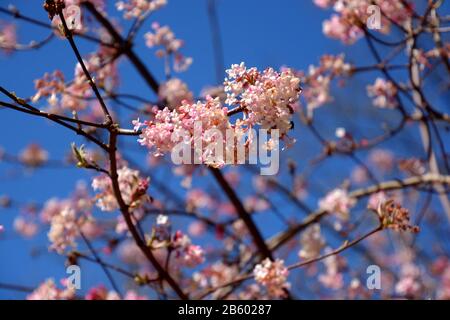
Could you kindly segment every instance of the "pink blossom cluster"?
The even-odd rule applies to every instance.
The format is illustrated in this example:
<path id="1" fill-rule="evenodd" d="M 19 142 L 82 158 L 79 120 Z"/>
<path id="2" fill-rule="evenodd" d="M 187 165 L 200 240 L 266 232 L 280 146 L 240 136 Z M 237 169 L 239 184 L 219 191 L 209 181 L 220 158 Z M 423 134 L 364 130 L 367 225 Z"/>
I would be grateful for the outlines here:
<path id="1" fill-rule="evenodd" d="M 298 254 L 300 258 L 308 260 L 309 259 L 315 258 L 319 256 L 321 251 L 325 246 L 326 242 L 324 238 L 321 233 L 320 226 L 319 224 L 313 224 L 304 231 L 301 236 L 300 241 L 301 248 Z"/>
<path id="2" fill-rule="evenodd" d="M 167 0 L 127 0 L 123 1 L 116 1 L 116 7 L 118 11 L 124 11 L 124 18 L 127 19 L 137 18 L 151 13 L 159 9 L 167 4 Z"/>
<path id="3" fill-rule="evenodd" d="M 325 267 L 325 272 L 319 275 L 319 282 L 326 288 L 336 290 L 341 289 L 344 285 L 344 280 L 343 273 L 341 272 L 343 261 L 339 256 L 332 255 L 323 260 Z M 326 254 L 332 250 L 330 248 L 326 248 L 325 251 Z"/>
<path id="4" fill-rule="evenodd" d="M 192 268 L 204 262 L 205 258 L 203 249 L 197 245 L 193 245 L 190 238 L 187 235 L 180 231 L 177 231 L 174 236 L 172 242 L 172 246 L 175 251 L 174 252 L 175 258 L 178 264 L 185 267 Z"/>
<path id="5" fill-rule="evenodd" d="M 62 11 L 68 29 L 73 32 L 82 32 L 84 28 L 82 21 L 81 10 L 79 6 L 79 1 L 69 1 L 65 0 L 65 7 Z M 64 26 L 61 19 L 59 15 L 55 15 L 52 20 L 52 25 L 55 29 L 54 31 L 57 36 L 63 39 L 65 38 L 65 31 Z"/>
<path id="6" fill-rule="evenodd" d="M 53 279 L 47 279 L 35 289 L 32 293 L 27 296 L 27 300 L 72 300 L 75 296 L 75 289 L 68 288 L 65 280 L 61 281 L 64 287 L 63 289 L 58 288 Z"/>
<path id="7" fill-rule="evenodd" d="M 156 51 L 156 55 L 161 58 L 174 54 L 174 65 L 173 67 L 175 71 L 180 72 L 187 70 L 192 63 L 193 59 L 190 57 L 186 57 L 179 52 L 182 47 L 183 47 L 184 43 L 183 41 L 175 37 L 174 33 L 169 26 L 161 26 L 156 21 L 152 25 L 153 32 L 148 32 L 145 34 L 146 44 L 149 48 L 158 47 L 163 47 Z"/>
<path id="8" fill-rule="evenodd" d="M 173 78 L 165 82 L 160 85 L 158 92 L 159 99 L 171 110 L 175 109 L 181 105 L 184 101 L 188 103 L 193 103 L 193 94 L 189 89 L 186 83 L 181 80 L 177 78 Z"/>
<path id="9" fill-rule="evenodd" d="M 125 166 L 124 166 L 117 170 L 118 176 L 119 189 L 126 204 L 133 209 L 137 209 L 147 202 L 149 198 L 147 194 L 147 190 L 149 185 L 149 178 L 142 178 L 138 170 L 133 170 Z M 110 177 L 105 174 L 101 174 L 93 179 L 92 184 L 92 188 L 99 192 L 96 196 L 96 205 L 103 211 L 113 211 L 119 208 L 115 195 Z"/>
<path id="10" fill-rule="evenodd" d="M 54 250 L 59 253 L 63 253 L 68 247 L 76 247 L 76 239 L 82 231 L 86 238 L 92 239 L 102 234 L 102 229 L 91 214 L 93 200 L 87 192 L 85 184 L 78 184 L 75 192 L 70 198 L 61 200 L 55 199 L 51 199 L 46 202 L 41 212 L 41 220 L 45 223 L 50 223 L 50 229 L 48 233 L 48 238 L 51 244 L 50 249 Z"/>
<path id="11" fill-rule="evenodd" d="M 387 81 L 381 78 L 377 78 L 374 84 L 367 86 L 367 90 L 369 97 L 373 97 L 373 105 L 380 108 L 394 108 L 398 106 L 397 98 L 397 89 L 391 81 Z"/>
<path id="12" fill-rule="evenodd" d="M 268 295 L 274 298 L 278 298 L 286 296 L 287 291 L 290 287 L 290 283 L 286 281 L 289 273 L 288 269 L 284 265 L 284 261 L 279 259 L 272 261 L 267 257 L 261 264 L 256 265 L 253 272 L 256 282 L 262 285 L 266 288 Z"/>
<path id="13" fill-rule="evenodd" d="M 48 156 L 49 158 L 48 152 L 39 145 L 35 143 L 33 143 L 29 145 L 19 154 L 19 160 L 24 164 L 30 167 L 39 167 L 43 165 L 48 161 Z"/>
<path id="14" fill-rule="evenodd" d="M 92 96 L 92 90 L 88 81 L 79 63 L 75 66 L 74 79 L 66 84 L 64 75 L 61 71 L 57 70 L 52 73 L 45 73 L 43 78 L 35 80 L 35 88 L 37 92 L 32 98 L 32 102 L 37 102 L 42 98 L 47 97 L 47 101 L 51 107 L 51 111 L 56 112 L 60 109 L 64 111 L 80 111 L 86 109 L 88 105 L 86 99 Z M 99 51 L 89 56 L 84 62 L 95 82 L 98 87 L 110 91 L 114 89 L 118 84 L 117 64 L 111 60 L 113 52 L 109 49 L 105 47 L 101 47 Z"/>
<path id="15" fill-rule="evenodd" d="M 231 65 L 231 69 L 226 71 L 228 76 L 225 80 L 224 85 L 224 89 L 227 94 L 226 103 L 231 106 L 240 106 L 248 117 L 242 120 L 244 124 L 250 127 L 258 124 L 264 129 L 279 129 L 281 137 L 285 136 L 292 126 L 291 121 L 293 110 L 291 105 L 298 101 L 300 93 L 300 79 L 289 69 L 285 69 L 280 73 L 271 68 L 267 68 L 262 72 L 258 71 L 255 67 L 247 69 L 244 63 Z"/>
<path id="16" fill-rule="evenodd" d="M 439 272 L 440 278 L 440 282 L 437 294 L 437 298 L 443 300 L 450 300 L 450 262 L 446 260 L 445 267 L 446 268 L 442 268 L 442 272 Z"/>
<path id="17" fill-rule="evenodd" d="M 16 27 L 15 25 L 11 23 L 7 23 L 0 20 L 0 50 L 2 50 L 6 53 L 11 53 L 17 44 L 17 40 Z"/>
<path id="18" fill-rule="evenodd" d="M 222 164 L 208 161 L 210 152 L 206 147 L 215 137 L 210 137 L 202 133 L 210 129 L 216 129 L 222 131 L 224 138 L 226 129 L 232 128 L 227 115 L 227 109 L 222 106 L 218 98 L 215 99 L 209 98 L 204 102 L 199 102 L 190 104 L 185 100 L 178 109 L 170 111 L 167 107 L 161 110 L 155 110 L 155 115 L 154 120 L 141 123 L 139 119 L 133 122 L 137 130 L 140 126 L 145 126 L 138 141 L 150 149 L 154 149 L 155 155 L 159 156 L 172 151 L 172 150 L 182 137 L 186 143 L 192 146 L 197 144 L 203 146 L 200 157 L 203 162 L 209 165 L 218 166 Z M 195 128 L 195 124 L 201 124 L 201 129 L 200 134 L 194 134 Z"/>
<path id="19" fill-rule="evenodd" d="M 174 146 L 178 144 L 180 137 L 184 137 L 186 144 L 193 146 L 198 145 L 204 146 L 200 155 L 195 155 L 203 163 L 217 167 L 224 166 L 224 161 L 217 160 L 208 145 L 220 138 L 220 143 L 227 145 L 224 154 L 234 153 L 235 146 L 227 144 L 224 138 L 227 130 L 235 130 L 235 135 L 243 135 L 246 129 L 258 125 L 265 129 L 279 129 L 283 138 L 291 127 L 292 105 L 297 101 L 300 93 L 299 84 L 300 80 L 288 69 L 279 73 L 270 68 L 260 73 L 256 68 L 247 69 L 242 62 L 240 65 L 233 65 L 231 69 L 227 70 L 228 76 L 224 83 L 227 94 L 226 104 L 242 109 L 245 115 L 232 124 L 228 116 L 228 108 L 224 107 L 219 97 L 214 98 L 208 97 L 202 102 L 190 103 L 186 98 L 181 102 L 181 106 L 174 110 L 167 108 L 160 110 L 154 109 L 154 119 L 142 122 L 138 120 L 133 121 L 136 130 L 143 127 L 139 142 L 149 148 L 154 150 L 155 155 L 159 156 L 172 151 Z M 222 132 L 222 137 L 212 136 L 204 133 L 213 129 Z M 194 134 L 196 124 L 201 123 L 201 134 Z M 190 99 L 190 95 L 184 87 L 182 91 L 184 97 Z M 176 86 L 180 86 L 179 81 Z"/>
<path id="20" fill-rule="evenodd" d="M 103 285 L 99 285 L 99 286 L 91 288 L 85 296 L 85 300 L 120 300 L 120 297 L 118 293 L 114 291 L 106 289 Z M 142 296 L 137 293 L 136 291 L 132 290 L 128 290 L 123 298 L 123 300 L 148 300 L 147 296 Z"/>
<path id="21" fill-rule="evenodd" d="M 323 33 L 329 37 L 337 39 L 346 44 L 352 44 L 364 35 L 363 29 L 369 18 L 374 13 L 367 9 L 372 5 L 376 5 L 381 9 L 380 22 L 380 32 L 387 33 L 390 29 L 391 21 L 401 24 L 410 19 L 412 11 L 411 10 L 412 6 L 409 1 L 405 1 L 405 6 L 401 1 L 393 0 L 377 0 L 373 1 L 365 0 L 314 0 L 314 3 L 320 7 L 325 8 L 333 7 L 334 13 L 329 20 L 325 20 L 323 24 Z"/>
<path id="22" fill-rule="evenodd" d="M 229 282 L 236 278 L 239 274 L 239 271 L 236 265 L 231 265 L 225 264 L 221 261 L 210 264 L 202 270 L 194 273 L 192 278 L 197 285 L 202 288 L 206 288 L 210 287 L 214 288 Z"/>
<path id="23" fill-rule="evenodd" d="M 330 213 L 336 213 L 341 220 L 346 221 L 349 219 L 350 210 L 356 203 L 356 199 L 349 196 L 348 192 L 344 189 L 340 188 L 336 188 L 330 192 L 323 198 L 319 200 L 319 208 L 326 211 Z"/>
<path id="24" fill-rule="evenodd" d="M 405 264 L 402 268 L 400 274 L 400 278 L 395 287 L 395 292 L 400 296 L 412 299 L 421 297 L 422 292 L 424 288 L 422 282 L 422 278 L 421 280 L 422 275 L 420 269 L 416 265 L 412 264 Z"/>
<path id="25" fill-rule="evenodd" d="M 306 101 L 306 107 L 310 116 L 313 110 L 324 105 L 332 100 L 332 97 L 330 93 L 330 86 L 333 79 L 350 75 L 352 71 L 352 65 L 344 61 L 345 56 L 342 54 L 337 56 L 329 55 L 325 55 L 321 57 L 319 66 L 310 66 L 307 73 L 299 72 L 298 75 L 303 86 L 304 86 L 302 94 Z"/>

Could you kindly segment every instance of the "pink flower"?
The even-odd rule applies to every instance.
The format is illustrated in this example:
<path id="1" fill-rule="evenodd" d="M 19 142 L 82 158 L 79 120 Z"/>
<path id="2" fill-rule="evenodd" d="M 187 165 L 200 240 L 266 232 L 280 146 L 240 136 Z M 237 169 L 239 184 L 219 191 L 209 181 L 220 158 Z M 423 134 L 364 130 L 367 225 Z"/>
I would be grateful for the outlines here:
<path id="1" fill-rule="evenodd" d="M 116 7 L 118 11 L 124 11 L 124 19 L 130 19 L 139 17 L 143 15 L 147 15 L 159 9 L 167 4 L 167 0 L 127 0 L 123 1 L 116 1 Z"/>
<path id="2" fill-rule="evenodd" d="M 191 244 L 191 239 L 180 231 L 176 231 L 172 244 L 175 251 L 175 257 L 177 262 L 186 267 L 192 268 L 204 262 L 204 251 L 200 246 Z"/>
<path id="3" fill-rule="evenodd" d="M 380 192 L 379 192 L 372 194 L 369 198 L 367 207 L 372 210 L 378 210 L 379 206 L 388 200 L 388 197 L 386 193 L 382 191 Z"/>
<path id="4" fill-rule="evenodd" d="M 145 179 L 140 177 L 139 171 L 131 169 L 125 166 L 117 170 L 119 186 L 122 196 L 126 204 L 133 208 L 138 208 L 149 199 L 146 193 L 149 183 L 149 178 Z M 92 182 L 92 188 L 101 192 L 96 195 L 97 205 L 102 211 L 113 211 L 119 208 L 115 195 L 110 177 L 104 174 L 95 177 Z"/>
<path id="5" fill-rule="evenodd" d="M 157 51 L 156 50 L 156 55 L 161 58 L 173 54 L 174 56 L 174 65 L 173 67 L 176 72 L 181 72 L 186 70 L 192 63 L 193 58 L 186 57 L 179 52 L 184 43 L 182 40 L 176 38 L 175 35 L 169 26 L 160 26 L 156 21 L 152 25 L 153 33 L 149 32 L 145 34 L 146 44 L 149 48 L 158 47 L 163 47 Z"/>
<path id="6" fill-rule="evenodd" d="M 69 288 L 59 289 L 56 285 L 53 279 L 47 279 L 47 280 L 40 285 L 40 286 L 27 296 L 27 300 L 69 300 L 75 298 L 75 290 Z M 64 284 L 64 281 L 61 282 Z"/>
<path id="7" fill-rule="evenodd" d="M 352 21 L 346 16 L 332 15 L 331 19 L 323 21 L 323 32 L 326 36 L 340 40 L 346 44 L 353 44 L 357 40 L 362 37 L 363 33 L 361 29 L 358 26 L 354 25 Z"/>
<path id="8" fill-rule="evenodd" d="M 32 221 L 19 216 L 14 221 L 14 230 L 24 237 L 29 238 L 35 236 L 38 231 L 38 225 Z"/>
<path id="9" fill-rule="evenodd" d="M 395 108 L 398 104 L 396 99 L 397 93 L 397 89 L 391 81 L 387 81 L 381 78 L 377 78 L 374 84 L 367 87 L 369 97 L 373 97 L 373 105 L 380 108 Z"/>
<path id="10" fill-rule="evenodd" d="M 388 150 L 382 149 L 375 149 L 370 152 L 369 157 L 369 161 L 373 164 L 381 171 L 385 173 L 392 171 L 394 164 L 395 158 L 393 154 L 393 153 Z"/>
<path id="11" fill-rule="evenodd" d="M 319 224 L 313 224 L 304 231 L 301 236 L 300 241 L 301 249 L 299 252 L 299 257 L 308 260 L 319 256 L 321 251 L 324 247 L 326 243 L 324 238 L 322 236 Z"/>
<path id="12" fill-rule="evenodd" d="M 1 21 L 0 22 L 0 50 L 2 50 L 6 53 L 8 54 L 12 52 L 17 44 L 16 26 L 14 24 L 10 23 L 5 23 Z"/>
<path id="13" fill-rule="evenodd" d="M 80 223 L 77 218 L 76 211 L 69 207 L 65 207 L 59 214 L 55 215 L 51 218 L 50 225 L 50 229 L 48 233 L 48 238 L 51 243 L 50 249 L 57 251 L 60 254 L 64 252 L 67 247 L 75 247 L 76 245 L 75 239 L 79 233 Z"/>
<path id="14" fill-rule="evenodd" d="M 192 102 L 193 98 L 193 94 L 189 90 L 187 86 L 184 82 L 177 78 L 173 78 L 160 85 L 158 93 L 160 100 L 166 103 L 170 110 L 175 109 L 182 104 L 183 101 L 186 101 L 187 103 Z"/>
<path id="15" fill-rule="evenodd" d="M 337 213 L 339 218 L 345 221 L 349 218 L 350 209 L 356 204 L 356 199 L 349 197 L 349 196 L 346 190 L 337 188 L 330 192 L 323 198 L 319 200 L 319 206 L 321 210 L 324 210 L 330 213 Z"/>
<path id="16" fill-rule="evenodd" d="M 310 66 L 307 73 L 301 72 L 297 72 L 303 87 L 303 95 L 307 104 L 306 106 L 310 117 L 313 111 L 313 110 L 333 100 L 330 93 L 330 86 L 333 79 L 337 77 L 347 76 L 351 74 L 352 66 L 344 60 L 345 56 L 343 55 L 334 56 L 330 55 L 322 55 L 319 66 Z"/>
<path id="17" fill-rule="evenodd" d="M 37 167 L 41 166 L 47 162 L 48 160 L 48 152 L 41 147 L 37 144 L 30 144 L 20 153 L 19 158 L 22 163 L 28 166 L 33 167 Z"/>
<path id="18" fill-rule="evenodd" d="M 269 296 L 276 298 L 284 297 L 286 294 L 286 290 L 290 288 L 290 284 L 287 279 L 289 273 L 288 269 L 284 265 L 284 261 L 279 259 L 272 261 L 270 259 L 266 258 L 262 263 L 255 266 L 253 273 L 256 281 L 265 287 Z"/>
<path id="19" fill-rule="evenodd" d="M 330 289 L 337 290 L 342 288 L 344 284 L 343 274 L 341 273 L 342 265 L 344 262 L 339 256 L 333 255 L 323 260 L 326 270 L 327 271 L 319 276 L 319 282 L 325 287 Z M 324 253 L 328 254 L 331 250 L 330 248 L 326 248 Z"/>
<path id="20" fill-rule="evenodd" d="M 0 232 L 1 234 L 4 230 L 4 226 L 2 225 L 0 225 Z"/>
<path id="21" fill-rule="evenodd" d="M 412 264 L 407 264 L 402 267 L 401 276 L 395 287 L 395 292 L 400 295 L 409 298 L 419 298 L 421 295 L 423 288 L 424 288 L 421 281 L 421 273 L 418 267 Z"/>
<path id="22" fill-rule="evenodd" d="M 81 8 L 76 4 L 71 1 L 65 1 L 65 8 L 61 11 L 63 11 L 64 20 L 66 21 L 67 28 L 72 31 L 80 32 L 83 30 L 83 26 L 81 18 Z M 52 20 L 52 25 L 55 29 L 55 34 L 61 38 L 65 38 L 65 33 L 63 24 L 59 15 L 55 15 Z"/>
<path id="23" fill-rule="evenodd" d="M 300 93 L 300 79 L 294 75 L 290 69 L 285 69 L 280 73 L 271 68 L 266 69 L 260 73 L 255 67 L 247 69 L 244 63 L 231 65 L 231 69 L 226 71 L 228 75 L 224 83 L 224 89 L 227 94 L 227 98 L 226 103 L 232 106 L 239 106 L 245 110 L 249 117 L 242 122 L 249 126 L 260 125 L 262 129 L 270 129 L 275 128 L 280 130 L 280 137 L 285 136 L 292 126 L 291 121 L 293 110 L 291 105 L 298 101 Z"/>

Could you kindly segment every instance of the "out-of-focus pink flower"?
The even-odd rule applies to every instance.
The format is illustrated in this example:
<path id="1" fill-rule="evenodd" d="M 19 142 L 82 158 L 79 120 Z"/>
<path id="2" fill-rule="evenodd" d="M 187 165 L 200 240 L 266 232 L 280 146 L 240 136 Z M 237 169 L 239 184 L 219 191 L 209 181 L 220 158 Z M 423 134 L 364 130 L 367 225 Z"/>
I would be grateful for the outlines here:
<path id="1" fill-rule="evenodd" d="M 189 234 L 194 237 L 198 237 L 203 235 L 205 232 L 207 227 L 205 223 L 201 221 L 195 221 L 191 223 L 190 222 L 188 229 Z"/>
<path id="2" fill-rule="evenodd" d="M 412 264 L 407 264 L 402 267 L 401 276 L 395 287 L 395 292 L 400 295 L 409 298 L 416 298 L 420 297 L 424 288 L 421 281 L 421 274 L 420 269 L 416 266 Z"/>
<path id="3" fill-rule="evenodd" d="M 256 265 L 253 272 L 256 282 L 259 283 L 265 287 L 269 296 L 276 298 L 283 297 L 286 295 L 286 290 L 290 288 L 290 284 L 287 279 L 289 273 L 288 269 L 284 265 L 284 261 L 279 259 L 272 261 L 267 258 L 260 264 Z"/>
<path id="4" fill-rule="evenodd" d="M 10 23 L 5 23 L 1 21 L 0 22 L 0 50 L 2 50 L 6 53 L 8 54 L 12 52 L 17 44 L 16 26 L 14 24 Z"/>
<path id="5" fill-rule="evenodd" d="M 186 235 L 181 232 L 182 231 L 177 231 L 172 242 L 173 247 L 175 250 L 174 254 L 177 262 L 186 267 L 192 268 L 204 262 L 204 251 L 200 246 L 192 244 L 190 238 Z"/>
<path id="6" fill-rule="evenodd" d="M 380 108 L 394 108 L 398 106 L 398 103 L 396 98 L 397 94 L 397 89 L 391 81 L 387 81 L 381 78 L 377 78 L 374 84 L 367 86 L 367 90 L 369 97 L 373 97 L 373 105 Z"/>
<path id="7" fill-rule="evenodd" d="M 33 143 L 29 145 L 20 153 L 19 158 L 22 163 L 28 166 L 33 167 L 37 167 L 41 166 L 47 162 L 48 160 L 48 152 L 38 145 Z"/>
<path id="8" fill-rule="evenodd" d="M 160 100 L 166 102 L 170 110 L 175 109 L 182 104 L 183 101 L 186 101 L 187 103 L 191 103 L 193 99 L 193 94 L 189 90 L 187 86 L 184 82 L 177 78 L 173 78 L 160 85 L 158 93 Z"/>
<path id="9" fill-rule="evenodd" d="M 301 249 L 299 252 L 299 257 L 308 260 L 319 256 L 321 251 L 324 247 L 326 243 L 321 233 L 320 226 L 319 224 L 313 224 L 304 231 L 301 236 L 300 241 Z"/>
<path id="10" fill-rule="evenodd" d="M 125 166 L 117 170 L 119 186 L 124 202 L 132 208 L 138 208 L 149 199 L 146 193 L 149 183 L 149 178 L 145 179 L 140 177 L 139 171 L 131 169 Z M 104 174 L 95 177 L 92 182 L 92 188 L 101 192 L 96 195 L 97 205 L 102 211 L 113 211 L 119 208 L 115 195 L 110 177 Z"/>
<path id="11" fill-rule="evenodd" d="M 30 294 L 27 296 L 27 300 L 69 300 L 75 298 L 75 289 L 68 288 L 60 289 L 57 287 L 53 279 L 48 279 L 44 282 Z M 61 282 L 64 283 L 64 281 Z"/>
<path id="12" fill-rule="evenodd" d="M 378 210 L 381 204 L 388 200 L 388 197 L 386 193 L 382 191 L 380 192 L 379 192 L 372 194 L 369 198 L 367 207 L 372 210 Z"/>
<path id="13" fill-rule="evenodd" d="M 144 15 L 147 15 L 159 9 L 167 4 L 167 0 L 127 0 L 123 1 L 116 1 L 116 7 L 118 11 L 124 11 L 124 18 L 127 19 L 137 18 Z"/>
<path id="14" fill-rule="evenodd" d="M 24 237 L 29 238 L 33 237 L 38 231 L 38 225 L 32 221 L 23 217 L 19 216 L 14 221 L 14 230 L 18 233 Z"/>
<path id="15" fill-rule="evenodd" d="M 330 192 L 323 198 L 319 200 L 319 206 L 321 210 L 324 210 L 330 213 L 336 213 L 340 219 L 346 221 L 349 217 L 350 209 L 356 204 L 356 200 L 348 195 L 347 191 L 341 188 L 337 188 Z"/>

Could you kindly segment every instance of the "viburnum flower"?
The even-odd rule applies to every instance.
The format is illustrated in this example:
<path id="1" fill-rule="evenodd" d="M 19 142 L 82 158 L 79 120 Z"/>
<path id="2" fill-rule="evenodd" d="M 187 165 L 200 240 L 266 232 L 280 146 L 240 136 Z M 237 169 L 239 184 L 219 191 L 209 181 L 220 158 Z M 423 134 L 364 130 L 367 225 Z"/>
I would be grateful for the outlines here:
<path id="1" fill-rule="evenodd" d="M 186 267 L 192 268 L 204 262 L 204 252 L 202 248 L 197 245 L 193 245 L 190 238 L 185 234 L 180 231 L 177 231 L 174 236 L 172 243 L 172 247 L 176 250 L 174 252 L 177 262 Z"/>
<path id="2" fill-rule="evenodd" d="M 175 35 L 169 26 L 161 26 L 155 21 L 152 25 L 153 33 L 149 32 L 145 34 L 146 44 L 149 48 L 157 47 L 161 47 L 163 48 L 156 51 L 156 55 L 161 58 L 174 54 L 174 70 L 178 72 L 185 71 L 192 63 L 192 58 L 183 56 L 179 51 L 184 44 L 182 40 L 176 38 Z"/>
<path id="3" fill-rule="evenodd" d="M 393 200 L 389 198 L 389 200 L 379 204 L 377 212 L 382 228 L 389 228 L 398 231 L 407 231 L 415 233 L 419 232 L 419 227 L 410 225 L 410 218 L 409 211 Z"/>
<path id="4" fill-rule="evenodd" d="M 386 173 L 391 171 L 392 170 L 394 166 L 395 158 L 394 154 L 390 151 L 385 149 L 379 149 L 379 148 L 371 151 L 369 155 L 369 160 L 375 167 L 381 171 Z"/>
<path id="5" fill-rule="evenodd" d="M 297 75 L 299 77 L 303 87 L 302 95 L 306 101 L 306 107 L 309 114 L 311 116 L 314 109 L 318 108 L 331 101 L 332 101 L 332 97 L 330 93 L 330 86 L 333 79 L 350 75 L 352 71 L 353 66 L 345 61 L 345 56 L 342 54 L 337 56 L 329 55 L 323 55 L 320 60 L 320 64 L 317 66 L 310 65 L 307 73 L 302 72 L 298 72 Z"/>
<path id="6" fill-rule="evenodd" d="M 59 289 L 56 285 L 53 279 L 48 279 L 44 282 L 30 294 L 27 296 L 27 300 L 69 300 L 75 298 L 75 290 L 67 287 L 63 289 Z M 65 281 L 60 282 L 64 285 Z"/>
<path id="7" fill-rule="evenodd" d="M 396 99 L 397 94 L 397 90 L 395 86 L 391 81 L 387 81 L 381 78 L 377 78 L 374 84 L 367 86 L 367 90 L 369 97 L 373 97 L 373 105 L 380 108 L 394 108 L 398 106 L 398 103 Z"/>
<path id="8" fill-rule="evenodd" d="M 29 145 L 21 152 L 19 156 L 19 160 L 24 164 L 31 167 L 38 167 L 44 165 L 48 160 L 48 152 L 42 148 L 42 147 L 37 144 L 34 143 Z"/>
<path id="9" fill-rule="evenodd" d="M 447 264 L 447 265 L 441 276 L 439 288 L 437 294 L 437 299 L 446 300 L 450 300 L 450 264 Z"/>
<path id="10" fill-rule="evenodd" d="M 82 23 L 81 14 L 81 8 L 75 2 L 79 1 L 68 1 L 66 0 L 64 9 L 62 10 L 64 18 L 66 22 L 67 28 L 71 31 L 81 32 L 84 27 Z M 55 34 L 61 38 L 65 38 L 65 32 L 63 24 L 59 15 L 55 15 L 52 20 L 52 25 L 55 29 Z"/>
<path id="11" fill-rule="evenodd" d="M 380 9 L 382 13 L 378 18 L 380 19 L 380 32 L 388 33 L 392 22 L 403 24 L 411 18 L 412 12 L 412 6 L 409 1 L 387 0 L 377 0 L 373 1 L 365 0 L 314 0 L 314 3 L 321 8 L 326 8 L 333 7 L 335 12 L 329 20 L 324 21 L 323 26 L 323 31 L 326 36 L 340 40 L 346 44 L 352 44 L 364 35 L 363 27 L 366 23 L 373 12 L 368 11 L 369 6 L 373 5 L 377 5 Z"/>
<path id="12" fill-rule="evenodd" d="M 395 287 L 395 292 L 400 295 L 409 298 L 419 298 L 424 288 L 424 287 L 421 281 L 421 271 L 416 265 L 408 263 L 410 264 L 405 264 L 402 268 L 400 272 L 401 276 Z"/>
<path id="13" fill-rule="evenodd" d="M 223 144 L 226 134 L 226 130 L 231 128 L 227 114 L 227 109 L 222 106 L 218 98 L 214 99 L 210 98 L 203 102 L 198 102 L 194 104 L 189 104 L 185 100 L 178 109 L 172 111 L 167 108 L 160 110 L 154 109 L 155 113 L 154 120 L 141 123 L 139 119 L 133 122 L 136 130 L 143 125 L 144 128 L 138 141 L 153 151 L 156 156 L 160 156 L 171 151 L 178 144 L 180 139 L 184 139 L 185 142 L 193 147 L 198 144 L 202 146 L 202 150 L 196 150 L 199 160 L 209 165 L 216 166 L 224 165 L 221 162 L 217 163 L 215 158 L 211 156 L 207 146 L 215 139 L 202 133 L 210 129 L 216 129 L 222 132 Z M 201 130 L 200 134 L 194 134 L 196 124 L 201 124 Z"/>
<path id="14" fill-rule="evenodd" d="M 287 279 L 289 273 L 288 269 L 284 265 L 284 261 L 279 259 L 272 261 L 267 257 L 262 263 L 255 266 L 253 273 L 256 281 L 265 287 L 269 296 L 276 298 L 284 297 L 286 294 L 286 290 L 290 288 L 290 284 Z"/>
<path id="15" fill-rule="evenodd" d="M 0 20 L 0 49 L 7 53 L 7 54 L 12 52 L 16 46 L 17 44 L 16 26 L 14 24 L 10 23 L 6 23 Z"/>
<path id="16" fill-rule="evenodd" d="M 67 247 L 76 247 L 75 239 L 79 233 L 79 222 L 77 218 L 77 215 L 75 210 L 69 207 L 65 207 L 62 211 L 52 217 L 50 223 L 50 229 L 48 233 L 48 237 L 51 244 L 51 248 L 59 253 L 63 253 Z"/>
<path id="17" fill-rule="evenodd" d="M 14 220 L 14 224 L 13 226 L 15 231 L 24 237 L 29 238 L 33 237 L 38 231 L 38 225 L 34 222 L 28 219 L 19 216 Z"/>
<path id="18" fill-rule="evenodd" d="M 150 199 L 146 193 L 149 185 L 149 178 L 141 178 L 138 170 L 133 170 L 125 166 L 117 170 L 119 186 L 122 196 L 126 204 L 135 209 L 140 207 L 143 204 Z M 92 188 L 101 192 L 96 195 L 97 205 L 102 211 L 113 211 L 119 208 L 113 189 L 112 183 L 110 177 L 104 174 L 95 177 L 92 182 Z"/>
<path id="19" fill-rule="evenodd" d="M 301 236 L 300 241 L 301 249 L 299 252 L 299 257 L 308 260 L 319 256 L 321 251 L 325 246 L 326 243 L 324 238 L 322 236 L 319 224 L 313 224 L 305 230 Z"/>
<path id="20" fill-rule="evenodd" d="M 262 73 L 255 68 L 247 69 L 244 63 L 231 65 L 231 69 L 226 71 L 228 76 L 224 82 L 224 89 L 227 94 L 227 98 L 226 103 L 232 106 L 240 106 L 248 116 L 244 121 L 245 125 L 252 126 L 258 124 L 264 129 L 279 129 L 281 137 L 285 136 L 292 126 L 291 120 L 293 111 L 291 105 L 298 101 L 300 93 L 300 79 L 289 69 L 285 69 L 280 73 L 271 68 L 265 69 Z"/>
<path id="21" fill-rule="evenodd" d="M 335 255 L 332 255 L 323 260 L 326 269 L 325 273 L 319 274 L 319 281 L 324 287 L 335 290 L 341 289 L 344 285 L 344 280 L 343 275 L 341 271 L 344 261 L 340 257 Z M 331 253 L 331 248 L 327 247 L 325 250 L 325 254 Z"/>
<path id="22" fill-rule="evenodd" d="M 350 209 L 356 204 L 356 200 L 348 195 L 347 191 L 341 188 L 337 188 L 328 193 L 325 197 L 319 200 L 319 206 L 321 210 L 324 210 L 330 213 L 336 213 L 340 219 L 345 221 L 348 220 L 349 216 Z"/>
<path id="23" fill-rule="evenodd" d="M 382 191 L 381 191 L 371 195 L 369 198 L 367 207 L 372 210 L 377 210 L 381 204 L 385 203 L 388 199 L 388 197 L 386 193 Z"/>
<path id="24" fill-rule="evenodd" d="M 188 86 L 184 82 L 177 78 L 173 78 L 161 84 L 159 88 L 158 95 L 161 101 L 165 102 L 168 108 L 172 110 L 180 106 L 184 101 L 188 103 L 193 103 L 193 95 L 191 91 L 189 91 Z"/>
<path id="25" fill-rule="evenodd" d="M 137 18 L 143 15 L 147 15 L 159 9 L 167 4 L 167 0 L 127 0 L 123 1 L 116 1 L 116 7 L 118 11 L 124 11 L 124 18 L 127 19 Z"/>
<path id="26" fill-rule="evenodd" d="M 238 275 L 239 271 L 236 265 L 231 265 L 225 264 L 221 261 L 219 261 L 207 266 L 203 270 L 194 273 L 192 278 L 195 283 L 202 288 L 213 287 L 217 287 L 235 279 Z"/>

